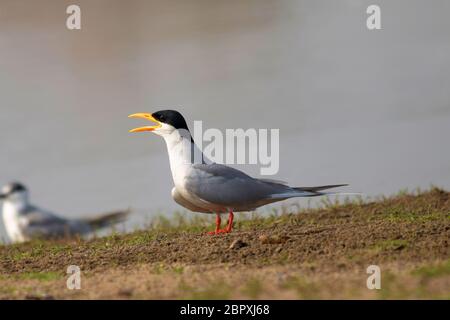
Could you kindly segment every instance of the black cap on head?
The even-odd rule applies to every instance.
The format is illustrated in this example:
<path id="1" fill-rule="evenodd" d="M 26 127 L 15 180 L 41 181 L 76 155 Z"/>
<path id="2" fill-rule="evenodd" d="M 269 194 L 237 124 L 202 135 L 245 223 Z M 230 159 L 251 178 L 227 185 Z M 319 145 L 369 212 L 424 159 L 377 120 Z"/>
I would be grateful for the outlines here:
<path id="1" fill-rule="evenodd" d="M 13 182 L 3 187 L 1 194 L 0 192 L 0 199 L 8 197 L 8 196 L 17 192 L 27 191 L 27 188 L 22 184 L 18 182 Z"/>
<path id="2" fill-rule="evenodd" d="M 158 111 L 154 113 L 152 113 L 152 116 L 157 120 L 161 122 L 172 126 L 177 129 L 185 129 L 189 131 L 187 124 L 183 116 L 178 111 L 172 110 L 161 110 L 163 111 Z"/>

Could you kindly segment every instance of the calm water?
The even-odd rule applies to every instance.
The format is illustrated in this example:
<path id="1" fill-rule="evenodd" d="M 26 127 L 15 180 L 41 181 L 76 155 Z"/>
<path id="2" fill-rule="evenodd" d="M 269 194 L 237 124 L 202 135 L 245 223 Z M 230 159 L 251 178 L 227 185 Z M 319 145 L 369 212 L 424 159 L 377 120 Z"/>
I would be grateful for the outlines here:
<path id="1" fill-rule="evenodd" d="M 280 173 L 273 178 L 288 181 L 295 185 L 308 185 L 347 182 L 352 186 L 346 190 L 362 192 L 368 195 L 391 194 L 402 188 L 428 187 L 432 184 L 450 188 L 450 41 L 450 1 L 377 1 L 382 9 L 382 31 L 368 31 L 365 26 L 367 1 L 293 1 L 178 1 L 78 1 L 82 10 L 82 31 L 68 31 L 65 27 L 65 8 L 71 1 L 36 1 L 0 0 L 0 184 L 19 179 L 30 186 L 35 203 L 69 217 L 75 217 L 122 208 L 132 207 L 137 211 L 127 227 L 133 228 L 156 213 L 169 214 L 180 208 L 170 198 L 172 183 L 163 140 L 150 134 L 130 135 L 127 130 L 142 123 L 128 119 L 127 114 L 143 111 L 151 112 L 163 108 L 176 108 L 184 113 L 190 125 L 195 120 L 204 120 L 203 128 L 280 128 Z M 258 166 L 244 166 L 247 173 L 258 174 Z"/>

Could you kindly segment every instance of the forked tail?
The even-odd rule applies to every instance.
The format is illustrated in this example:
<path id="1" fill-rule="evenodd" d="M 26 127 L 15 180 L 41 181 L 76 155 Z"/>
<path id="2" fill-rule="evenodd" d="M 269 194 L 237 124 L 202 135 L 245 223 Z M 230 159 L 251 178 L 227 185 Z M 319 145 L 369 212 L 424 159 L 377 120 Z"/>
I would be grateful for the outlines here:
<path id="1" fill-rule="evenodd" d="M 302 192 L 310 192 L 317 195 L 323 195 L 327 193 L 322 193 L 321 191 L 329 189 L 334 188 L 345 186 L 348 186 L 348 184 L 336 184 L 334 185 L 325 185 L 321 186 L 305 187 L 295 187 L 292 189 Z"/>
<path id="2" fill-rule="evenodd" d="M 337 184 L 333 185 L 328 185 L 308 187 L 292 187 L 291 189 L 292 191 L 277 193 L 270 196 L 270 198 L 277 199 L 285 199 L 297 197 L 311 197 L 327 195 L 332 195 L 336 194 L 343 195 L 343 193 L 335 192 L 322 192 L 325 190 L 338 187 L 346 186 L 349 184 Z"/>

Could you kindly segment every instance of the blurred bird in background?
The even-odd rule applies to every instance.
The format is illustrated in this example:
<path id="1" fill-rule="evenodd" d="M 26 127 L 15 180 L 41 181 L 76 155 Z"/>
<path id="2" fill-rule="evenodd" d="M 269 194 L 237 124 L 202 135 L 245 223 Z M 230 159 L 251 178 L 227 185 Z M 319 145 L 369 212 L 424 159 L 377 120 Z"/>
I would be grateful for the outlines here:
<path id="1" fill-rule="evenodd" d="M 47 239 L 68 238 L 76 236 L 85 236 L 99 229 L 106 228 L 125 220 L 130 211 L 118 211 L 91 218 L 73 219 L 67 219 L 56 215 L 48 211 L 30 204 L 29 199 L 29 193 L 26 187 L 22 183 L 14 182 L 3 187 L 0 194 L 0 199 L 3 203 L 2 206 L 2 215 L 6 231 L 10 239 L 14 243 L 18 243 L 28 241 L 34 239 Z"/>

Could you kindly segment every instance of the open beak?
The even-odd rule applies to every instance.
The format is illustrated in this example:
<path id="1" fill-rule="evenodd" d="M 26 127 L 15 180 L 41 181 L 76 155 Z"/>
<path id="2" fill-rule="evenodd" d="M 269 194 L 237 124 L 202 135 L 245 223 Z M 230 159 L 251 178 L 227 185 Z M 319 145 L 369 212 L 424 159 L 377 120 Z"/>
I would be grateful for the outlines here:
<path id="1" fill-rule="evenodd" d="M 130 118 L 141 118 L 146 119 L 153 122 L 157 123 L 156 125 L 152 126 L 145 126 L 136 128 L 129 131 L 129 132 L 133 133 L 135 132 L 154 131 L 154 130 L 159 128 L 162 126 L 161 122 L 160 122 L 154 118 L 151 114 L 147 113 L 137 113 L 127 116 Z"/>

